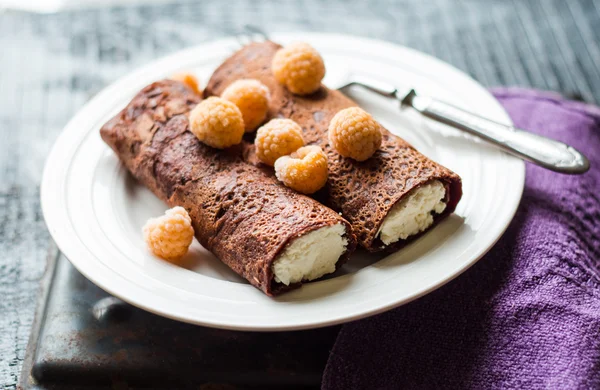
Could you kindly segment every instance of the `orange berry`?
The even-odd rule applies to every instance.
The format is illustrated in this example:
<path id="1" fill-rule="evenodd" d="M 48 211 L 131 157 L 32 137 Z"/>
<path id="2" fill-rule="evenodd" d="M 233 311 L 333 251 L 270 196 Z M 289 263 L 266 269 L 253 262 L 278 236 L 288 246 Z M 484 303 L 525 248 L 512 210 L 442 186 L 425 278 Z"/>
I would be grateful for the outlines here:
<path id="1" fill-rule="evenodd" d="M 321 82 L 325 74 L 325 66 L 322 58 L 315 48 L 306 43 L 293 43 L 277 51 L 272 61 L 272 70 L 275 77 L 278 82 L 286 86 L 290 92 L 299 95 L 307 95 L 316 91 L 320 88 Z"/>
<path id="2" fill-rule="evenodd" d="M 199 87 L 199 83 L 197 77 L 190 73 L 185 72 L 175 73 L 175 74 L 171 75 L 170 79 L 172 80 L 181 82 L 198 94 L 201 94 L 202 92 Z"/>
<path id="3" fill-rule="evenodd" d="M 268 165 L 273 166 L 276 160 L 282 156 L 288 155 L 304 145 L 304 141 L 302 135 L 302 129 L 295 121 L 288 119 L 273 119 L 258 129 L 255 140 L 256 153 L 259 160 Z"/>
<path id="4" fill-rule="evenodd" d="M 214 148 L 223 149 L 240 143 L 244 133 L 244 124 L 242 114 L 236 105 L 229 101 L 218 97 L 210 97 L 197 105 L 190 113 L 190 131 L 202 142 Z"/>
<path id="5" fill-rule="evenodd" d="M 276 177 L 287 186 L 299 192 L 306 194 L 311 194 L 322 188 L 326 183 L 328 176 L 328 161 L 326 155 L 320 147 L 315 145 L 309 145 L 299 149 L 290 156 L 284 156 L 279 158 L 275 163 L 275 169 Z"/>
<path id="6" fill-rule="evenodd" d="M 382 140 L 382 136 L 379 123 L 368 113 L 358 107 L 352 107 L 346 109 L 340 110 L 331 120 L 329 125 L 328 134 L 330 144 L 340 155 L 352 158 L 358 161 L 364 161 L 371 157 L 380 147 Z"/>
<path id="7" fill-rule="evenodd" d="M 191 225 L 191 219 L 186 210 L 182 207 L 175 207 L 166 211 L 165 215 L 156 218 L 152 218 L 147 221 L 143 228 L 144 238 L 151 252 L 155 255 L 167 261 L 174 262 L 178 260 L 186 254 L 194 236 L 194 231 Z"/>
<path id="8" fill-rule="evenodd" d="M 227 87 L 221 95 L 221 97 L 235 104 L 241 111 L 245 125 L 245 131 L 248 132 L 254 131 L 266 118 L 269 106 L 270 96 L 269 89 L 258 80 L 250 79 L 242 79 L 234 82 Z"/>

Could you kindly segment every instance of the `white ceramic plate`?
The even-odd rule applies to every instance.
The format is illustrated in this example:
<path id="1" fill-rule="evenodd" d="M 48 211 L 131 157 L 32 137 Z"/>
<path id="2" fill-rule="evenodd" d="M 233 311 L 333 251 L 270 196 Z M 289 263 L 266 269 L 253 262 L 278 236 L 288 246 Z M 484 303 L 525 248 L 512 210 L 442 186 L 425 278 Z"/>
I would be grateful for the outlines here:
<path id="1" fill-rule="evenodd" d="M 357 252 L 339 272 L 324 280 L 306 284 L 300 289 L 274 299 L 266 296 L 236 275 L 195 241 L 188 255 L 185 268 L 171 265 L 148 254 L 140 230 L 148 218 L 162 214 L 167 207 L 131 177 L 99 135 L 101 125 L 123 108 L 139 89 L 150 83 L 180 70 L 193 69 L 202 80 L 208 80 L 213 69 L 239 47 L 235 39 L 225 39 L 176 53 L 133 72 L 102 91 L 75 116 L 58 139 L 47 161 L 42 183 L 42 207 L 49 230 L 59 247 L 81 273 L 106 291 L 132 304 L 157 314 L 186 322 L 220 328 L 263 331 L 313 328 L 358 319 L 396 307 L 434 290 L 463 272 L 489 250 L 503 233 L 516 211 L 524 186 L 524 163 L 450 128 L 428 121 L 409 111 L 401 112 L 395 103 L 361 90 L 352 90 L 352 97 L 390 130 L 410 142 L 426 155 L 455 171 L 462 177 L 464 195 L 454 214 L 423 237 L 400 251 L 376 262 L 373 256 Z M 316 47 L 324 57 L 328 75 L 324 83 L 338 81 L 351 73 L 390 83 L 411 83 L 421 91 L 449 101 L 501 122 L 511 123 L 505 111 L 485 89 L 461 72 L 438 60 L 410 49 L 378 41 L 348 36 L 306 33 L 290 35 L 274 35 L 274 40 L 284 43 L 298 40 L 307 41 Z"/>

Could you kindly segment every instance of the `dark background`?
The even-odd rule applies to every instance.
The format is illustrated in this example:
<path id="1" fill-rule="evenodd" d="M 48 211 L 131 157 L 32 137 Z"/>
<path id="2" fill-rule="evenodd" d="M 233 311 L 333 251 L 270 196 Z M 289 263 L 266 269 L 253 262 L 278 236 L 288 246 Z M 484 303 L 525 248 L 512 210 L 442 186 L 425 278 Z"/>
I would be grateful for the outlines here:
<path id="1" fill-rule="evenodd" d="M 321 31 L 352 34 L 387 40 L 412 47 L 435 56 L 463 70 L 486 86 L 510 85 L 552 90 L 593 103 L 600 103 L 600 2 L 591 0 L 471 1 L 444 0 L 434 1 L 368 1 L 357 0 L 247 1 L 203 1 L 153 6 L 69 11 L 56 14 L 40 15 L 7 10 L 0 13 L 0 388 L 15 389 L 32 323 L 38 284 L 44 270 L 46 253 L 50 239 L 40 210 L 39 185 L 45 158 L 53 142 L 70 117 L 96 92 L 122 75 L 154 58 L 209 40 L 234 34 L 249 22 L 270 31 Z"/>

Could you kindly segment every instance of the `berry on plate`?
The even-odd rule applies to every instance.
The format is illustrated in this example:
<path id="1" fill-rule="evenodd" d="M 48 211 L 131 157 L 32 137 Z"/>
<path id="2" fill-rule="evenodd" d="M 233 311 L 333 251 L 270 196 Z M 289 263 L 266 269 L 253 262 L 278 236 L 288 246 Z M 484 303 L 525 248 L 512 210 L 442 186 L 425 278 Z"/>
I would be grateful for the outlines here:
<path id="1" fill-rule="evenodd" d="M 184 208 L 178 206 L 166 211 L 165 215 L 156 218 L 152 218 L 147 221 L 143 228 L 144 238 L 151 252 L 155 255 L 163 259 L 171 262 L 175 262 L 180 259 L 186 254 L 194 236 L 194 230 L 191 224 L 191 219 Z"/>

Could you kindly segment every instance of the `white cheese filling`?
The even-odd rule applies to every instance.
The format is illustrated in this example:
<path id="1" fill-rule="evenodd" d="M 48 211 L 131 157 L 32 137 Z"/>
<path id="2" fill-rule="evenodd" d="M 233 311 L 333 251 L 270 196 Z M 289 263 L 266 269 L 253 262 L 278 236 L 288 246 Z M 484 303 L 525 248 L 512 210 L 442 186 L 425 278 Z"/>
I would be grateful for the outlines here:
<path id="1" fill-rule="evenodd" d="M 320 228 L 295 239 L 284 250 L 273 263 L 272 267 L 275 281 L 288 285 L 294 283 L 313 280 L 335 271 L 335 266 L 338 260 L 345 251 L 348 241 L 344 236 L 346 232 L 344 225 L 340 224 Z"/>
<path id="2" fill-rule="evenodd" d="M 445 187 L 440 181 L 436 180 L 424 185 L 410 192 L 407 197 L 394 206 L 385 218 L 378 233 L 382 242 L 387 245 L 391 244 L 401 239 L 405 239 L 411 236 L 426 230 L 434 222 L 433 213 L 441 214 L 447 205 L 443 202 L 445 195 Z"/>

